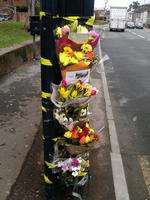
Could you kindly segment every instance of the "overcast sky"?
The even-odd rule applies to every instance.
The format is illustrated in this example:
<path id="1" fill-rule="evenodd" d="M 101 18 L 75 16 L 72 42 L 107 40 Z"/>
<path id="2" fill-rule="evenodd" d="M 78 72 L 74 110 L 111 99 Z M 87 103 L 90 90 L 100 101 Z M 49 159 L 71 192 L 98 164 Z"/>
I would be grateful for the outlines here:
<path id="1" fill-rule="evenodd" d="M 108 0 L 108 7 L 111 6 L 127 6 L 134 1 L 132 0 Z M 105 4 L 105 1 L 107 0 L 95 0 L 95 8 L 103 8 Z M 140 1 L 138 2 L 142 4 L 146 3 L 150 3 L 150 0 L 137 0 Z"/>

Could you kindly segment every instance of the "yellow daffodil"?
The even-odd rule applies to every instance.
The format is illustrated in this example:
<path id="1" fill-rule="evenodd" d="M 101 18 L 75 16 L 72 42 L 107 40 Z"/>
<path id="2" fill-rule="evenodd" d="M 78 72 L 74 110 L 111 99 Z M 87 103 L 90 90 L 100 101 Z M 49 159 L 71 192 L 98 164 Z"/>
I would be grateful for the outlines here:
<path id="1" fill-rule="evenodd" d="M 77 64 L 78 62 L 78 60 L 74 57 L 70 58 L 71 65 L 72 64 Z"/>
<path id="2" fill-rule="evenodd" d="M 76 51 L 75 50 L 74 54 L 78 61 L 79 61 L 83 60 L 84 56 L 83 52 L 79 51 L 78 52 Z"/>
<path id="3" fill-rule="evenodd" d="M 67 131 L 66 133 L 65 131 L 64 137 L 68 138 L 68 139 L 72 137 L 72 132 L 71 131 Z"/>
<path id="4" fill-rule="evenodd" d="M 74 98 L 77 97 L 78 92 L 76 91 L 78 90 L 74 90 L 71 94 L 71 98 L 72 97 Z"/>
<path id="5" fill-rule="evenodd" d="M 66 66 L 70 64 L 70 58 L 67 54 L 63 52 L 64 53 L 60 53 L 59 56 L 60 63 L 64 64 L 62 65 L 65 66 Z"/>
<path id="6" fill-rule="evenodd" d="M 82 51 L 86 53 L 89 52 L 93 51 L 92 50 L 92 46 L 89 44 L 83 44 L 81 47 Z"/>
<path id="7" fill-rule="evenodd" d="M 60 95 L 64 98 L 66 98 L 64 99 L 68 98 L 68 97 L 70 93 L 70 91 L 65 89 L 64 87 L 61 87 L 59 90 Z"/>

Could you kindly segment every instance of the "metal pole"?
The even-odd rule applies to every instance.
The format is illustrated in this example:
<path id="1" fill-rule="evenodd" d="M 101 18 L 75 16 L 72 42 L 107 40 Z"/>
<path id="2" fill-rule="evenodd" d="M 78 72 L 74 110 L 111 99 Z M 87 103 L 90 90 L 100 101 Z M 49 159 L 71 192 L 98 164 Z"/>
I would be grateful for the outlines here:
<path id="1" fill-rule="evenodd" d="M 52 91 L 51 87 L 51 83 L 59 84 L 61 80 L 61 73 L 59 65 L 56 54 L 55 45 L 55 40 L 53 31 L 53 27 L 52 18 L 50 15 L 47 15 L 42 17 L 41 24 L 42 24 L 41 31 L 41 78 L 42 100 L 42 108 L 43 124 L 43 128 L 44 150 L 44 161 L 51 162 L 53 161 L 54 149 L 55 142 L 51 139 L 58 137 L 62 134 L 62 130 L 61 127 L 54 118 L 53 115 L 53 110 L 54 106 L 50 100 L 50 96 Z M 55 200 L 55 191 L 54 193 L 55 185 L 53 184 L 46 184 L 45 188 L 46 192 L 46 198 L 49 200 Z M 45 164 L 44 172 L 46 177 L 53 183 L 55 182 L 55 178 L 53 175 L 52 170 L 48 169 L 48 168 Z"/>

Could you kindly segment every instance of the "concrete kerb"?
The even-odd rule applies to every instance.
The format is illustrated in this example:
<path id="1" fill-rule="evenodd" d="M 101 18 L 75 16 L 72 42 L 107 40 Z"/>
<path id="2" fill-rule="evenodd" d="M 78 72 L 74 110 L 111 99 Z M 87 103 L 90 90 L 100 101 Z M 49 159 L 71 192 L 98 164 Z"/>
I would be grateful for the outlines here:
<path id="1" fill-rule="evenodd" d="M 130 200 L 125 175 L 122 159 L 122 157 L 120 153 L 120 149 L 118 139 L 117 132 L 114 119 L 112 108 L 112 106 L 109 93 L 107 81 L 105 71 L 104 64 L 102 60 L 100 63 L 100 68 L 104 94 L 106 108 L 106 112 L 108 123 L 110 137 L 111 149 L 110 155 L 111 157 L 111 162 L 113 177 L 115 192 L 116 200 Z M 102 57 L 102 53 L 100 43 L 99 45 L 99 55 L 101 59 Z"/>

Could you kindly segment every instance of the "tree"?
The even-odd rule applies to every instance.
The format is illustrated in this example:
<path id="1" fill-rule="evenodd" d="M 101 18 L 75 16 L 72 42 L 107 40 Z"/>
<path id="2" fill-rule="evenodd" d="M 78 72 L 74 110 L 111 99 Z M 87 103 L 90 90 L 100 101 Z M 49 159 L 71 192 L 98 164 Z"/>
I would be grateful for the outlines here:
<path id="1" fill-rule="evenodd" d="M 129 5 L 129 7 L 128 11 L 131 11 L 133 8 L 133 10 L 137 9 L 140 5 L 141 4 L 137 1 L 134 1 L 133 3 Z"/>

